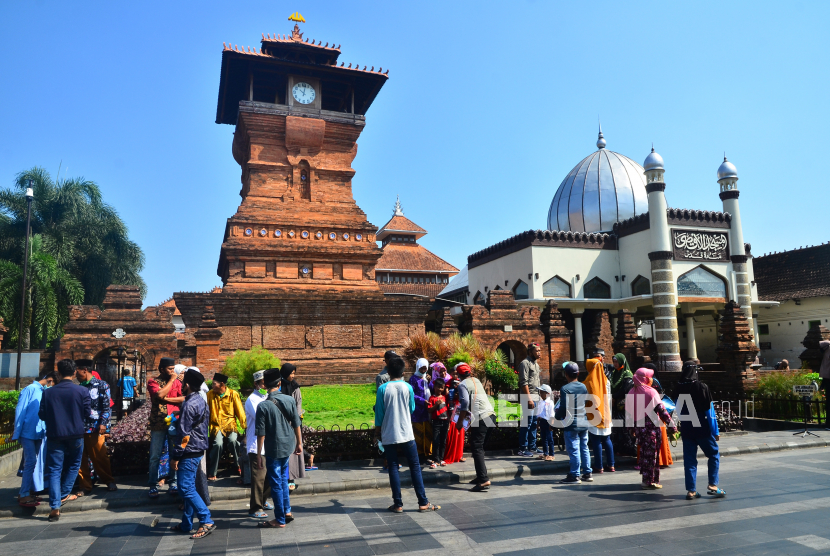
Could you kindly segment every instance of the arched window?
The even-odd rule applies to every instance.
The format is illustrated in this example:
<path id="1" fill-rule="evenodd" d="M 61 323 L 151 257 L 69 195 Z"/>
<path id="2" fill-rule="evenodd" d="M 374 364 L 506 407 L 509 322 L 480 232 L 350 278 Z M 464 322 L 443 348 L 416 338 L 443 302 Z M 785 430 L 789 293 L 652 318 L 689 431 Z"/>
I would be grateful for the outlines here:
<path id="1" fill-rule="evenodd" d="M 529 289 L 527 284 L 520 279 L 513 288 L 514 299 L 518 300 L 529 299 Z"/>
<path id="2" fill-rule="evenodd" d="M 651 293 L 649 280 L 642 276 L 637 276 L 631 283 L 632 296 L 644 295 L 648 295 Z"/>
<path id="3" fill-rule="evenodd" d="M 558 276 L 555 276 L 543 283 L 543 297 L 563 297 L 567 298 L 571 297 L 571 291 L 570 284 Z"/>
<path id="4" fill-rule="evenodd" d="M 475 294 L 475 295 L 473 299 L 473 304 L 478 305 L 485 305 L 485 298 L 483 294 L 479 291 Z"/>
<path id="5" fill-rule="evenodd" d="M 299 192 L 302 199 L 311 200 L 311 173 L 309 164 L 304 160 L 299 163 L 300 170 L 299 175 L 300 182 L 299 187 Z"/>
<path id="6" fill-rule="evenodd" d="M 721 277 L 702 266 L 699 266 L 680 276 L 677 281 L 677 286 L 678 296 L 683 297 L 711 297 L 726 298 L 726 286 L 724 281 Z"/>
<path id="7" fill-rule="evenodd" d="M 584 287 L 584 297 L 592 299 L 611 299 L 611 290 L 610 285 L 606 283 L 597 277 L 596 277 L 585 283 Z"/>

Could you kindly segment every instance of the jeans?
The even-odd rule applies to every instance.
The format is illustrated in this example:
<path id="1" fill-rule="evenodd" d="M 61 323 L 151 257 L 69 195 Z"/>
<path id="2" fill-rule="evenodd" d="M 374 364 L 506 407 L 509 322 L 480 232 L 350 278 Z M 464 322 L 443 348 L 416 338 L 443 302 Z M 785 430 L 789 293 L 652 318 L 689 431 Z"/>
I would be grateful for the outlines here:
<path id="1" fill-rule="evenodd" d="M 77 438 L 57 439 L 53 438 L 47 440 L 46 456 L 48 473 L 50 506 L 52 510 L 61 508 L 61 500 L 70 494 L 80 468 L 84 443 L 84 437 Z"/>
<path id="2" fill-rule="evenodd" d="M 472 426 L 468 429 L 467 433 L 476 472 L 476 476 L 479 484 L 488 482 L 489 480 L 485 459 L 485 454 L 484 445 L 491 430 L 496 427 L 494 414 L 489 416 L 479 419 L 476 424 L 478 426 Z"/>
<path id="3" fill-rule="evenodd" d="M 168 435 L 167 430 L 162 431 L 151 431 L 150 460 L 148 486 L 158 488 L 159 484 L 159 461 L 164 448 L 164 442 Z M 176 474 L 171 473 L 168 484 L 172 487 L 176 485 Z M 172 443 L 169 441 L 168 446 Z"/>
<path id="4" fill-rule="evenodd" d="M 433 461 L 439 463 L 444 460 L 449 423 L 450 425 L 450 419 L 434 419 L 432 422 L 432 434 L 433 438 L 432 442 L 433 454 Z"/>
<path id="5" fill-rule="evenodd" d="M 578 477 L 582 474 L 589 474 L 593 472 L 590 463 L 590 455 L 588 447 L 588 432 L 585 430 L 580 431 L 572 430 L 564 430 L 565 447 L 570 459 L 570 468 L 569 475 L 572 477 Z"/>
<path id="6" fill-rule="evenodd" d="M 398 450 L 402 451 L 408 462 L 412 484 L 417 497 L 419 506 L 425 506 L 429 503 L 426 495 L 418 457 L 416 442 L 412 440 L 405 443 L 392 444 L 384 446 L 394 505 L 398 507 L 403 507 L 401 488 L 398 465 Z"/>
<path id="7" fill-rule="evenodd" d="M 527 416 L 527 426 L 521 426 L 519 429 L 519 450 L 522 451 L 528 450 L 535 451 L 537 447 L 537 417 L 535 414 Z M 524 413 L 522 417 L 524 419 Z"/>
<path id="8" fill-rule="evenodd" d="M 688 492 L 696 492 L 697 458 L 698 445 L 708 459 L 708 484 L 712 486 L 717 486 L 719 481 L 719 450 L 716 440 L 707 430 L 705 434 L 697 435 L 684 432 L 681 436 L 683 447 L 683 459 L 685 475 L 685 485 Z"/>
<path id="9" fill-rule="evenodd" d="M 543 451 L 543 455 L 548 456 L 554 456 L 554 452 L 555 448 L 553 431 L 548 420 L 544 419 L 538 420 L 541 431 L 541 438 Z"/>
<path id="10" fill-rule="evenodd" d="M 34 484 L 34 472 L 37 462 L 38 455 L 41 447 L 42 440 L 34 440 L 21 437 L 19 440 L 22 446 L 24 455 L 24 464 L 21 487 L 19 493 L 21 498 L 34 494 L 35 489 Z"/>
<path id="11" fill-rule="evenodd" d="M 208 452 L 208 460 L 207 471 L 208 477 L 215 477 L 218 471 L 219 461 L 224 450 L 225 441 L 227 438 L 235 465 L 239 467 L 240 464 L 238 455 L 239 453 L 238 432 L 234 431 L 224 435 L 221 431 L 217 431 L 211 440 Z"/>
<path id="12" fill-rule="evenodd" d="M 272 497 L 274 504 L 274 510 L 275 518 L 279 524 L 285 524 L 285 518 L 286 514 L 291 514 L 290 497 L 290 493 L 288 485 L 289 471 L 289 457 L 275 459 L 275 458 L 266 457 L 268 480 L 270 484 Z"/>
<path id="13" fill-rule="evenodd" d="M 184 501 L 184 510 L 181 525 L 182 531 L 189 531 L 193 529 L 193 520 L 194 512 L 199 521 L 201 526 L 213 523 L 210 512 L 202 498 L 198 493 L 196 487 L 196 473 L 200 466 L 200 457 L 182 459 L 178 463 L 177 477 L 179 488 L 179 492 Z"/>
<path id="14" fill-rule="evenodd" d="M 604 469 L 610 467 L 615 467 L 615 462 L 612 442 L 610 435 L 605 436 L 601 435 L 596 435 L 589 433 L 589 442 L 594 455 L 594 465 L 598 468 Z M 603 460 L 603 451 L 605 454 L 605 458 L 607 462 Z"/>

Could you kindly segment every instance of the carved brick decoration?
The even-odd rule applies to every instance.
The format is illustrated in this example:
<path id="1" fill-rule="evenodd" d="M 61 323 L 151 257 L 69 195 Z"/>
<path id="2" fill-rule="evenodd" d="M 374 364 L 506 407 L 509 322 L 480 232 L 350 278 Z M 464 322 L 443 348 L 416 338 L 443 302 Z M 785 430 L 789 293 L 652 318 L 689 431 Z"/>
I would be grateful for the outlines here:
<path id="1" fill-rule="evenodd" d="M 548 356 L 550 363 L 549 376 L 550 384 L 557 386 L 565 382 L 561 368 L 563 363 L 570 359 L 571 332 L 566 326 L 556 303 L 552 301 L 548 301 L 541 315 L 541 328 L 548 343 Z"/>
<path id="2" fill-rule="evenodd" d="M 756 371 L 750 367 L 759 351 L 753 342 L 749 325 L 746 317 L 734 301 L 730 301 L 720 313 L 719 334 L 721 339 L 716 350 L 717 358 L 722 370 L 730 377 L 734 389 L 745 391 L 753 389 L 757 381 Z"/>
<path id="3" fill-rule="evenodd" d="M 233 351 L 239 349 L 244 350 L 248 350 L 252 348 L 251 335 L 251 326 L 225 326 L 221 328 L 222 334 L 222 338 L 220 346 L 221 350 L 229 350 Z"/>
<path id="4" fill-rule="evenodd" d="M 614 353 L 623 353 L 632 366 L 638 364 L 639 360 L 645 362 L 644 346 L 643 341 L 638 338 L 637 329 L 630 310 L 620 310 L 617 314 L 617 328 L 614 339 L 613 346 Z"/>
<path id="5" fill-rule="evenodd" d="M 363 330 L 361 325 L 328 325 L 323 327 L 323 334 L 324 346 L 327 348 L 358 348 L 363 346 Z"/>
<path id="6" fill-rule="evenodd" d="M 321 342 L 322 338 L 322 327 L 318 327 L 308 327 L 306 330 L 306 343 L 307 347 L 315 348 L 319 346 Z"/>
<path id="7" fill-rule="evenodd" d="M 381 324 L 372 325 L 372 345 L 376 348 L 401 346 L 401 339 L 406 337 L 408 330 L 408 326 L 404 324 L 391 324 L 387 325 Z"/>
<path id="8" fill-rule="evenodd" d="M 263 331 L 263 347 L 266 349 L 301 349 L 305 348 L 305 327 L 302 325 L 267 325 L 262 327 Z"/>
<path id="9" fill-rule="evenodd" d="M 194 334 L 197 350 L 196 365 L 208 379 L 212 379 L 213 375 L 222 368 L 222 362 L 220 356 L 220 348 L 222 333 L 216 324 L 214 311 L 212 306 L 207 305 L 203 313 L 199 327 Z"/>
<path id="10" fill-rule="evenodd" d="M 585 356 L 589 357 L 592 350 L 598 348 L 603 350 L 609 358 L 613 355 L 613 343 L 614 339 L 612 334 L 610 321 L 608 311 L 601 310 L 596 315 L 592 331 L 587 342 L 585 344 Z"/>
<path id="11" fill-rule="evenodd" d="M 801 353 L 799 357 L 804 364 L 805 362 L 813 372 L 819 372 L 820 367 L 824 352 L 820 350 L 819 342 L 825 340 L 830 340 L 830 330 L 820 324 L 811 327 L 802 343 L 806 349 Z"/>

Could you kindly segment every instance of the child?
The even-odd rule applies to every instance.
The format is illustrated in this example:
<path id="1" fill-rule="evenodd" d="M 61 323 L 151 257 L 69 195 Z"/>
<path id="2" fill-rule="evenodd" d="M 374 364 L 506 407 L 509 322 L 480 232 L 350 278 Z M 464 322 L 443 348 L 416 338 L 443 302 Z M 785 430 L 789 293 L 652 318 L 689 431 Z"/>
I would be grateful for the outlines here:
<path id="1" fill-rule="evenodd" d="M 435 378 L 433 390 L 428 402 L 427 408 L 431 416 L 432 421 L 433 441 L 433 460 L 430 465 L 431 469 L 446 465 L 444 459 L 449 420 L 449 414 L 447 401 L 445 393 L 445 383 L 443 378 Z"/>
<path id="2" fill-rule="evenodd" d="M 554 443 L 553 432 L 549 421 L 553 418 L 554 408 L 554 404 L 552 398 L 552 392 L 550 386 L 542 384 L 537 389 L 541 399 L 537 415 L 537 421 L 540 425 L 541 431 L 541 438 L 543 454 L 537 457 L 546 461 L 554 461 Z"/>

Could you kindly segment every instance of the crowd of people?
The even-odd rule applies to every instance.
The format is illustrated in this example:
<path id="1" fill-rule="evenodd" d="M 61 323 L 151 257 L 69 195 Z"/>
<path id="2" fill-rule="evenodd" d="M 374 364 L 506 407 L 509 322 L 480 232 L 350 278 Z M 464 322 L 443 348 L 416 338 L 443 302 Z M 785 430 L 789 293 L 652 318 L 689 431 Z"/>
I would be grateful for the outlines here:
<path id="1" fill-rule="evenodd" d="M 216 372 L 209 389 L 199 368 L 176 365 L 174 359 L 164 357 L 160 362 L 157 376 L 148 379 L 150 449 L 149 454 L 149 496 L 156 499 L 166 481 L 169 494 L 181 497 L 182 522 L 171 528 L 199 540 L 216 529 L 210 515 L 208 482 L 216 480 L 220 459 L 227 452 L 242 484 L 251 484 L 250 516 L 262 520 L 261 527 L 281 527 L 293 520 L 289 496 L 292 480 L 305 474 L 301 429 L 302 397 L 295 375 L 296 368 L 291 363 L 254 373 L 255 390 L 243 405 L 238 391 L 228 388 L 228 377 Z M 59 360 L 56 372 L 48 372 L 21 391 L 16 410 L 13 438 L 23 446 L 22 480 L 17 502 L 24 507 L 36 507 L 43 501 L 36 494 L 48 490 L 50 508 L 49 521 L 59 521 L 62 505 L 91 493 L 96 478 L 110 492 L 118 490 L 112 474 L 106 443 L 110 430 L 112 400 L 108 383 L 98 377 L 91 360 Z M 240 451 L 239 430 L 245 431 L 245 451 Z M 269 521 L 265 510 L 274 510 L 274 519 Z M 135 386 L 134 380 L 129 383 L 131 394 Z M 200 522 L 194 531 L 194 517 Z"/>
<path id="2" fill-rule="evenodd" d="M 157 375 L 148 379 L 149 415 L 149 496 L 155 499 L 166 482 L 169 494 L 181 497 L 182 521 L 171 528 L 199 540 L 217 527 L 210 516 L 208 482 L 216 480 L 221 457 L 226 454 L 242 485 L 251 486 L 249 516 L 259 520 L 262 528 L 281 528 L 293 520 L 289 496 L 295 481 L 313 468 L 313 457 L 303 450 L 301 389 L 295 378 L 296 367 L 289 363 L 253 374 L 254 390 L 244 403 L 238 392 L 228 387 L 228 376 L 215 372 L 210 389 L 198 368 L 175 364 L 172 358 L 161 358 Z M 636 455 L 643 489 L 660 490 L 660 468 L 671 464 L 668 438 L 681 433 L 688 500 L 700 497 L 696 489 L 697 448 L 708 458 L 708 494 L 722 498 L 726 493 L 718 485 L 719 433 L 709 388 L 699 380 L 696 361 L 684 362 L 676 403 L 664 396 L 653 365 L 645 364 L 633 373 L 624 355 L 616 354 L 606 366 L 604 351 L 596 349 L 585 363 L 583 381 L 580 366 L 570 360 L 562 365 L 565 382 L 557 392 L 541 381 L 539 344 L 531 344 L 517 371 L 522 415 L 518 437 L 518 455 L 552 461 L 555 456 L 555 432 L 559 428 L 570 468 L 560 484 L 592 483 L 595 473 L 615 473 L 615 451 Z M 391 512 L 403 512 L 400 477 L 401 457 L 407 460 L 420 512 L 440 510 L 427 498 L 420 466 L 436 468 L 464 460 L 465 441 L 469 446 L 476 473 L 470 491 L 483 493 L 491 488 L 484 452 L 489 432 L 497 426 L 493 403 L 469 364 L 461 362 L 449 370 L 441 363 L 419 358 L 409 379 L 404 378 L 406 362 L 392 350 L 384 355 L 385 367 L 376 377 L 375 438 L 378 450 L 384 454 L 392 492 Z M 110 491 L 116 491 L 105 440 L 110 431 L 111 399 L 108 383 L 96 376 L 91 360 L 63 360 L 20 393 L 13 436 L 23 446 L 24 460 L 19 505 L 32 508 L 41 502 L 36 493 L 48 489 L 51 521 L 59 520 L 61 505 L 91 493 L 94 475 Z"/>

